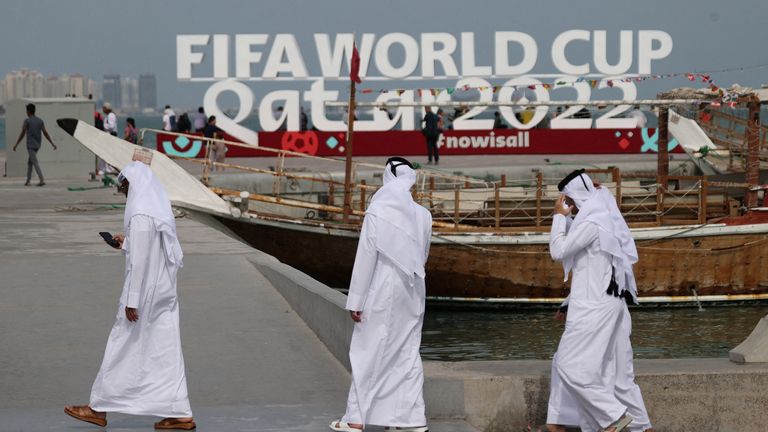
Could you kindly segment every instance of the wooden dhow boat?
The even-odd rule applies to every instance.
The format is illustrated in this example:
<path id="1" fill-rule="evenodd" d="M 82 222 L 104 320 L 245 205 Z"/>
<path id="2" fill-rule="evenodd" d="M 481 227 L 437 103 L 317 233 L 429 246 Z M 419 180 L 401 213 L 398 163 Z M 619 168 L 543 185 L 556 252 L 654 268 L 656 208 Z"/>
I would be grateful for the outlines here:
<path id="1" fill-rule="evenodd" d="M 768 226 L 768 208 L 757 205 L 762 188 L 756 184 L 757 173 L 748 169 L 745 183 L 716 183 L 702 176 L 672 176 L 667 173 L 666 125 L 662 123 L 657 176 L 622 175 L 617 168 L 588 170 L 596 180 L 613 191 L 636 240 L 640 257 L 635 269 L 641 304 L 686 305 L 702 302 L 742 303 L 768 300 Z M 560 303 L 568 292 L 561 265 L 552 261 L 548 253 L 549 227 L 558 179 L 547 179 L 541 171 L 524 180 L 481 180 L 420 169 L 415 198 L 434 213 L 433 237 L 427 269 L 427 292 L 429 300 L 472 305 L 543 305 Z M 272 171 L 228 164 L 223 166 L 274 176 L 274 188 L 270 195 L 207 186 L 160 151 L 141 148 L 104 133 L 82 121 L 61 118 L 59 125 L 95 154 L 119 169 L 138 156 L 146 159 L 167 190 L 173 205 L 200 221 L 233 236 L 332 287 L 344 288 L 348 285 L 365 208 L 377 185 L 342 181 L 283 169 L 281 162 Z M 311 193 L 293 194 L 290 186 L 303 182 L 322 185 Z M 280 162 L 289 157 L 308 156 L 273 149 Z M 759 115 L 759 106 L 749 100 L 750 115 Z M 352 171 L 365 169 L 366 163 L 352 163 Z M 667 113 L 663 109 L 660 118 L 665 123 Z M 336 205 L 343 194 L 344 206 Z M 247 145 L 229 141 L 226 145 Z M 214 163 L 203 160 L 206 168 Z"/>

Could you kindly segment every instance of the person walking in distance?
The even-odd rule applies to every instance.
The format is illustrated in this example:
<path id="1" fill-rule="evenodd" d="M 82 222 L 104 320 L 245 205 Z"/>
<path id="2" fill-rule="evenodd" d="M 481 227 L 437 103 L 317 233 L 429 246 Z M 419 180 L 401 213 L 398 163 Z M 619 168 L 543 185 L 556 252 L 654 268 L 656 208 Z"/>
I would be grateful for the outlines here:
<path id="1" fill-rule="evenodd" d="M 223 130 L 216 126 L 216 116 L 209 116 L 208 123 L 203 130 L 204 137 L 212 139 L 207 141 L 208 155 L 210 161 L 217 163 L 214 167 L 215 171 L 224 170 L 223 166 L 218 164 L 224 164 L 227 150 L 225 143 L 215 140 L 220 140 L 223 136 Z"/>
<path id="2" fill-rule="evenodd" d="M 206 118 L 203 107 L 199 107 L 196 113 L 193 114 L 193 126 L 196 133 L 202 133 L 206 125 Z"/>
<path id="3" fill-rule="evenodd" d="M 431 107 L 424 107 L 425 114 L 423 118 L 424 126 L 422 130 L 423 134 L 425 137 L 427 148 L 428 164 L 431 164 L 434 158 L 435 164 L 439 164 L 439 157 L 437 143 L 440 131 L 439 128 L 439 119 L 437 115 L 431 111 Z"/>
<path id="4" fill-rule="evenodd" d="M 35 115 L 36 110 L 36 106 L 30 103 L 26 107 L 27 119 L 24 120 L 22 130 L 13 148 L 15 152 L 19 144 L 26 134 L 27 140 L 27 149 L 28 153 L 27 172 L 25 186 L 31 186 L 31 181 L 32 169 L 34 168 L 39 180 L 38 186 L 43 186 L 46 184 L 36 155 L 42 146 L 42 136 L 44 136 L 56 151 L 57 147 L 53 142 L 48 132 L 45 127 L 43 120 Z"/>

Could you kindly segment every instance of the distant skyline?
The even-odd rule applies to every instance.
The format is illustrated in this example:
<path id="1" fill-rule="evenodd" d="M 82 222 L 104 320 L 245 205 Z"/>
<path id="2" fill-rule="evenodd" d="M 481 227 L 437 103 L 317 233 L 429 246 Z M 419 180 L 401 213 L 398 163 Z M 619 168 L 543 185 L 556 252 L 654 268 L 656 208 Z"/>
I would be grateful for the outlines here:
<path id="1" fill-rule="evenodd" d="M 767 63 L 768 59 L 764 45 L 768 38 L 768 3 L 760 0 L 675 2 L 652 0 L 640 2 L 618 2 L 614 0 L 550 1 L 529 2 L 504 0 L 467 2 L 450 0 L 432 1 L 272 0 L 268 1 L 224 0 L 217 2 L 190 0 L 111 2 L 87 0 L 11 0 L 4 2 L 0 23 L 0 77 L 23 66 L 47 74 L 80 73 L 98 81 L 111 74 L 134 77 L 147 73 L 156 75 L 157 105 L 198 106 L 211 83 L 183 82 L 176 79 L 176 36 L 180 34 L 235 34 L 264 33 L 272 37 L 279 33 L 294 33 L 302 50 L 314 51 L 313 33 L 384 33 L 401 32 L 417 37 L 423 32 L 476 33 L 477 64 L 489 64 L 493 55 L 493 35 L 495 31 L 519 31 L 532 35 L 541 51 L 532 73 L 556 74 L 549 52 L 554 37 L 566 30 L 607 30 L 609 59 L 615 61 L 619 30 L 659 30 L 670 33 L 675 45 L 669 56 L 652 64 L 654 73 L 712 70 Z M 735 83 L 758 88 L 768 81 L 768 68 L 748 71 L 713 74 L 713 79 L 723 87 Z M 281 89 L 308 90 L 311 81 L 247 83 L 258 99 L 270 91 Z M 638 97 L 652 97 L 660 91 L 692 84 L 679 80 L 651 81 L 638 84 Z M 379 88 L 451 86 L 456 80 L 418 82 L 380 81 L 364 84 Z M 591 43 L 577 43 L 569 53 L 576 59 L 592 59 Z M 316 62 L 307 61 L 312 76 L 318 74 Z M 343 90 L 344 83 L 333 81 L 327 86 Z M 234 62 L 234 49 L 230 48 L 230 63 Z"/>
<path id="2" fill-rule="evenodd" d="M 91 98 L 97 103 L 109 102 L 116 111 L 136 113 L 140 111 L 158 111 L 156 78 L 154 74 L 142 74 L 138 77 L 122 76 L 118 74 L 109 74 L 97 79 L 78 73 L 70 74 L 45 74 L 34 69 L 20 68 L 0 77 L 0 105 L 4 105 L 10 100 L 17 98 L 53 98 L 72 97 Z"/>

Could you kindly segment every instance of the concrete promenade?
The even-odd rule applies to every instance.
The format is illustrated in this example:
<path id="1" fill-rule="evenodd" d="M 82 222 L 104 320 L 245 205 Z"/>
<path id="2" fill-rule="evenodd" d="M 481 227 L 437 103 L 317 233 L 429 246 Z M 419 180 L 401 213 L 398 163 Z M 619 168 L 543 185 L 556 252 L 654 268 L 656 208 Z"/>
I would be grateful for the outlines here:
<path id="1" fill-rule="evenodd" d="M 107 247 L 98 235 L 98 231 L 122 232 L 122 209 L 111 205 L 124 203 L 124 197 L 115 195 L 114 188 L 74 192 L 66 191 L 67 186 L 97 186 L 82 180 L 49 180 L 46 188 L 22 187 L 23 179 L 0 179 L 0 388 L 0 431 L 83 431 L 99 429 L 71 419 L 63 413 L 63 405 L 86 403 L 114 318 L 121 289 L 124 265 L 122 254 Z M 247 258 L 260 253 L 209 228 L 184 218 L 176 220 L 186 260 L 178 285 L 181 305 L 182 335 L 191 403 L 200 431 L 326 431 L 328 421 L 343 414 L 350 375 Z M 109 415 L 108 431 L 150 431 L 155 418 Z M 430 422 L 430 430 L 437 432 L 462 432 L 475 430 L 462 421 Z"/>

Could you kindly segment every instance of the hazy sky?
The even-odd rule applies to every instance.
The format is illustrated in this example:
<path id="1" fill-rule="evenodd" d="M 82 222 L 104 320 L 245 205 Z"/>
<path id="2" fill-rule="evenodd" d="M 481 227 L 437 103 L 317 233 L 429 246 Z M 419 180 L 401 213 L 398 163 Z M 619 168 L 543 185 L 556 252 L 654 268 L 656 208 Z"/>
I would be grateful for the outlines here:
<path id="1" fill-rule="evenodd" d="M 550 58 L 551 41 L 561 32 L 573 29 L 608 30 L 609 46 L 615 50 L 620 30 L 664 30 L 672 36 L 674 47 L 669 57 L 653 64 L 653 73 L 707 70 L 768 63 L 768 3 L 764 0 L 634 0 L 552 0 L 434 1 L 412 0 L 280 0 L 258 1 L 226 0 L 132 0 L 128 1 L 52 0 L 4 0 L 0 8 L 0 75 L 21 67 L 33 68 L 45 74 L 82 73 L 98 80 L 107 72 L 136 77 L 141 73 L 155 73 L 158 80 L 158 104 L 169 103 L 176 106 L 198 106 L 209 83 L 179 82 L 176 77 L 176 34 L 255 33 L 292 33 L 297 37 L 311 75 L 319 75 L 312 35 L 316 33 L 369 32 L 378 34 L 404 32 L 417 37 L 422 32 L 475 32 L 478 64 L 492 63 L 494 31 L 522 31 L 534 37 L 539 45 L 539 59 L 532 73 L 557 73 Z M 753 71 L 713 74 L 715 81 L 723 86 L 733 83 L 757 87 L 768 82 L 768 68 Z M 687 85 L 685 79 L 638 83 L 639 97 L 653 97 L 658 90 Z M 271 89 L 308 89 L 311 83 L 248 83 L 258 98 Z M 568 50 L 575 60 L 592 60 L 591 45 L 583 43 Z M 377 82 L 376 87 L 419 87 L 415 82 Z M 452 87 L 456 80 L 425 85 Z M 630 72 L 637 71 L 636 58 Z"/>

